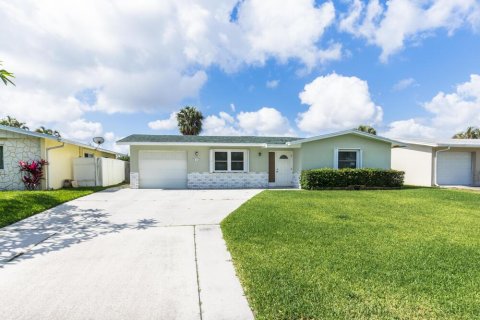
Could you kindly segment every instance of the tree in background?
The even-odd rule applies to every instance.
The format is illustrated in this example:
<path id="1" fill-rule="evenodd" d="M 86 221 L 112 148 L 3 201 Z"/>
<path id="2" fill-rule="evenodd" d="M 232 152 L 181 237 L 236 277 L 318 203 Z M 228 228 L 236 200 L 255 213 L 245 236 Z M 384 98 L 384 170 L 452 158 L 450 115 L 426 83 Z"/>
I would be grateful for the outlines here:
<path id="1" fill-rule="evenodd" d="M 365 132 L 370 134 L 375 135 L 377 134 L 376 130 L 372 127 L 368 125 L 361 125 L 356 129 L 359 131 Z"/>
<path id="2" fill-rule="evenodd" d="M 35 132 L 39 133 L 46 134 L 58 137 L 59 139 L 61 136 L 61 134 L 56 130 L 48 129 L 42 126 L 41 127 L 35 130 Z"/>
<path id="3" fill-rule="evenodd" d="M 29 130 L 29 128 L 27 127 L 25 122 L 21 122 L 16 119 L 16 118 L 9 116 L 8 116 L 5 118 L 0 120 L 0 125 L 8 126 L 22 129 L 27 130 Z"/>
<path id="4" fill-rule="evenodd" d="M 179 131 L 180 131 L 182 135 L 199 135 L 202 130 L 202 122 L 204 118 L 201 112 L 194 107 L 190 106 L 186 106 L 180 110 L 177 114 L 177 119 Z"/>
<path id="5" fill-rule="evenodd" d="M 468 127 L 466 131 L 457 133 L 453 137 L 453 139 L 480 139 L 480 129 L 475 127 Z"/>
<path id="6" fill-rule="evenodd" d="M 0 69 L 0 78 L 4 83 L 6 86 L 9 83 L 13 85 L 15 85 L 10 79 L 10 78 L 14 78 L 14 74 L 9 72 L 8 71 L 4 69 Z M 0 60 L 0 62 L 0 67 L 2 64 Z"/>

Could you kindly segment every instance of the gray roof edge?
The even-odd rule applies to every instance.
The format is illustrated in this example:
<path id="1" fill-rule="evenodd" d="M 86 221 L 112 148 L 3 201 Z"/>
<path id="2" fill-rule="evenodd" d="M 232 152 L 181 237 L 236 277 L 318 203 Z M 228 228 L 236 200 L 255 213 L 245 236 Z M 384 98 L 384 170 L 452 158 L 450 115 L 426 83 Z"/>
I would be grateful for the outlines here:
<path id="1" fill-rule="evenodd" d="M 120 155 L 127 155 L 122 153 L 121 153 L 106 149 L 101 148 L 97 148 L 93 146 L 83 143 L 68 139 L 62 138 L 58 138 L 58 137 L 46 134 L 35 132 L 28 130 L 2 125 L 0 125 L 0 130 L 3 130 L 16 133 L 25 135 L 38 138 L 43 138 L 57 141 L 75 145 L 91 149 L 113 154 Z"/>

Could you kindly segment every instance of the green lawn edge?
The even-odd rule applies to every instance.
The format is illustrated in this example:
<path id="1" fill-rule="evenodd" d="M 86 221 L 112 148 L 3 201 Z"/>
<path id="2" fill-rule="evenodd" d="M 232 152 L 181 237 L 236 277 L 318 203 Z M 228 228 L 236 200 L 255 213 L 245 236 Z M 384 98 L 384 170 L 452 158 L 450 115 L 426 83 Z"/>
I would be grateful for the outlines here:
<path id="1" fill-rule="evenodd" d="M 111 188 L 121 186 L 122 184 L 106 187 L 85 187 L 62 189 L 43 191 L 28 191 L 24 190 L 14 191 L 0 191 L 0 228 L 2 228 L 54 207 L 69 201 Z"/>
<path id="2" fill-rule="evenodd" d="M 480 193 L 467 190 L 452 190 L 436 188 L 410 188 L 398 190 L 381 191 L 291 191 L 269 190 L 260 193 L 239 207 L 221 222 L 222 233 L 232 257 L 235 269 L 256 319 L 468 319 L 479 315 L 480 279 Z M 287 203 L 298 212 L 313 206 L 310 200 L 302 199 L 305 194 L 311 196 L 322 195 L 322 200 L 328 200 L 325 208 L 318 207 L 314 210 L 324 210 L 325 217 L 312 216 L 323 221 L 324 231 L 329 231 L 330 226 L 337 224 L 347 233 L 329 234 L 334 241 L 322 243 L 326 250 L 314 245 L 317 240 L 309 238 L 316 229 L 316 223 L 298 221 L 297 217 L 277 213 L 278 208 Z M 332 244 L 340 243 L 339 248 L 348 248 L 349 244 L 341 241 L 354 239 L 347 234 L 364 232 L 377 229 L 375 236 L 365 241 L 359 238 L 357 245 L 367 253 L 355 257 L 356 250 L 332 254 Z M 353 216 L 352 205 L 361 209 L 376 207 L 370 218 L 368 214 Z M 353 273 L 345 272 L 345 265 L 341 259 L 358 263 Z M 314 259 L 324 253 L 325 264 L 308 266 L 309 259 Z M 346 204 L 327 208 L 338 198 L 347 198 Z M 305 243 L 314 249 L 304 251 L 298 243 Z M 351 226 L 357 218 L 366 228 Z M 397 207 L 385 199 L 395 199 L 400 194 Z M 367 196 L 364 202 L 355 204 L 357 197 Z M 390 214 L 386 217 L 377 216 L 384 211 Z M 378 197 L 385 202 L 375 206 Z M 378 250 L 371 247 L 383 243 Z M 364 263 L 371 264 L 366 268 L 361 268 Z M 273 195 L 280 195 L 274 199 L 267 200 Z M 295 263 L 297 258 L 302 263 Z"/>

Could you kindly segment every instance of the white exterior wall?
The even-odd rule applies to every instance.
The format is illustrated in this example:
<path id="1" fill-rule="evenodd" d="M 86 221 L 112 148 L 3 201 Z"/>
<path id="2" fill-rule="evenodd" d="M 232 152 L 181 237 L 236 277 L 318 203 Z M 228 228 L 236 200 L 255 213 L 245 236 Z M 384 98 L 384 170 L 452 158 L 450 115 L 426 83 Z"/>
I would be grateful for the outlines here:
<path id="1" fill-rule="evenodd" d="M 119 184 L 125 181 L 125 161 L 115 159 L 105 158 L 100 158 L 100 165 L 101 185 L 104 187 Z"/>
<path id="2" fill-rule="evenodd" d="M 0 190 L 23 190 L 24 186 L 19 171 L 18 161 L 26 161 L 39 160 L 41 157 L 41 143 L 39 138 L 34 138 L 8 131 L 0 130 L 0 143 L 3 147 L 4 165 L 4 169 L 0 169 Z"/>
<path id="3" fill-rule="evenodd" d="M 433 154 L 432 147 L 413 145 L 407 145 L 407 147 L 401 148 L 393 148 L 391 157 L 392 161 L 392 169 L 397 170 L 405 171 L 405 185 L 432 186 L 433 180 L 432 174 L 433 162 Z"/>
<path id="4" fill-rule="evenodd" d="M 125 161 L 106 158 L 77 158 L 73 160 L 73 175 L 79 186 L 102 186 L 104 187 L 118 184 L 125 181 Z"/>

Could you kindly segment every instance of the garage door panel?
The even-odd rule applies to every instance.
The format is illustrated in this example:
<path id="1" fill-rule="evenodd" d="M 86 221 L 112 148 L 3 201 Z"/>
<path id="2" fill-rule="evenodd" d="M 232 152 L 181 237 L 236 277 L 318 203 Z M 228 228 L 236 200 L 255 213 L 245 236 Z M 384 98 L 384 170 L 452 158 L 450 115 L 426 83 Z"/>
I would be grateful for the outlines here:
<path id="1" fill-rule="evenodd" d="M 139 180 L 140 188 L 186 188 L 187 182 L 187 156 L 185 151 L 140 151 L 139 156 Z"/>
<path id="2" fill-rule="evenodd" d="M 470 152 L 442 152 L 438 154 L 437 165 L 437 183 L 440 185 L 468 185 L 472 184 L 472 157 Z"/>

